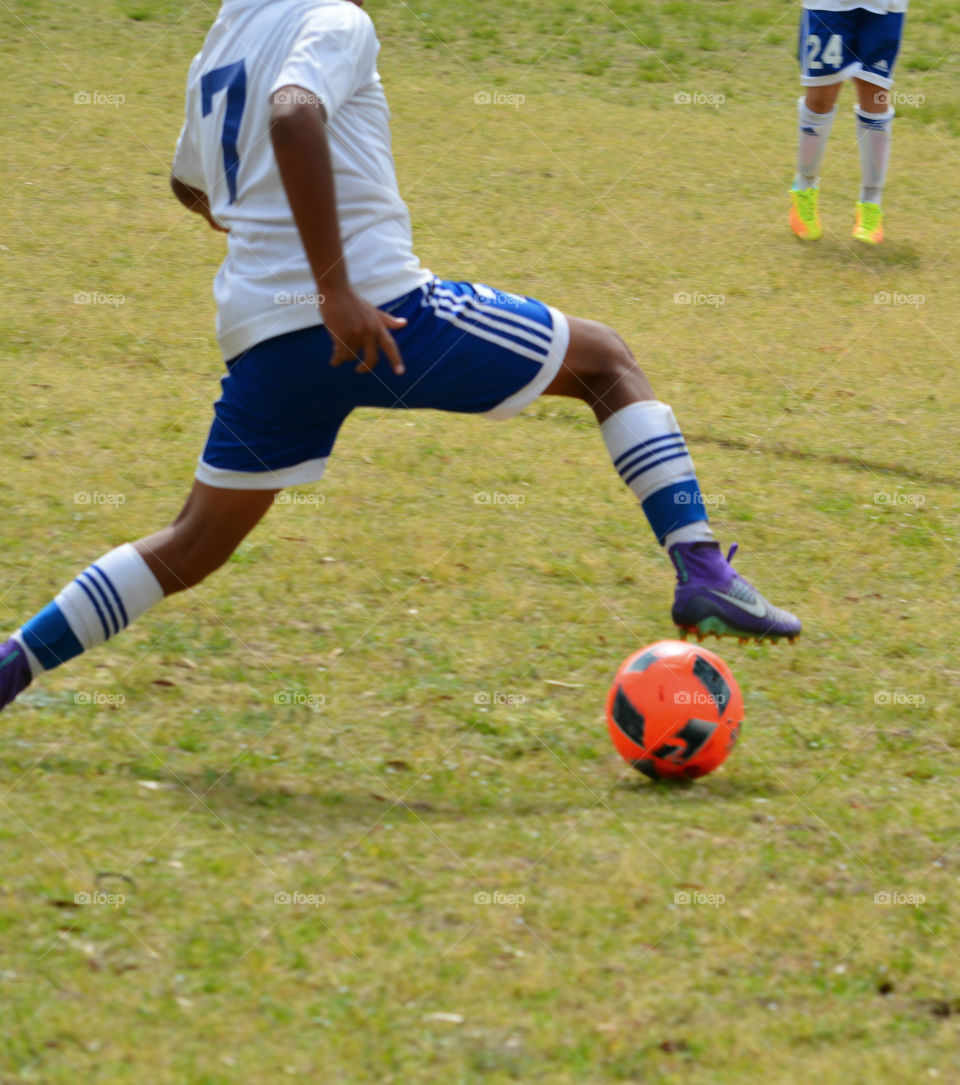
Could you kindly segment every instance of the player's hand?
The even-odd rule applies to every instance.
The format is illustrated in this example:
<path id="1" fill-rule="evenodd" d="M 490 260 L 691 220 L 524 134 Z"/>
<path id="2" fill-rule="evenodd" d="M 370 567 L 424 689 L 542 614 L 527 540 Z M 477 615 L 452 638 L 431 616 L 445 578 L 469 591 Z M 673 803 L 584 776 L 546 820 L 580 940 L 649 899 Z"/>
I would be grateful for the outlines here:
<path id="1" fill-rule="evenodd" d="M 356 373 L 370 372 L 376 365 L 382 351 L 397 376 L 406 371 L 399 350 L 390 330 L 404 327 L 407 321 L 379 310 L 349 289 L 326 295 L 320 307 L 325 325 L 334 343 L 331 365 L 335 367 L 359 358 Z"/>

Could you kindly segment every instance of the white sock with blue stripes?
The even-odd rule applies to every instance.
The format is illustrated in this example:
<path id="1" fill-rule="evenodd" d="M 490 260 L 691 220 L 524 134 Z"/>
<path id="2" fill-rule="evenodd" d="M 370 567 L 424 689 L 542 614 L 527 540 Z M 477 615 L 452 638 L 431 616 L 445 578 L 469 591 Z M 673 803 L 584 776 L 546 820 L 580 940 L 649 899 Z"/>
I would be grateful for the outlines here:
<path id="1" fill-rule="evenodd" d="M 800 190 L 818 185 L 820 170 L 834 121 L 838 113 L 838 109 L 836 105 L 826 114 L 815 113 L 806 106 L 805 98 L 800 98 L 798 104 L 798 142 L 797 171 L 793 184 L 793 189 Z"/>
<path id="2" fill-rule="evenodd" d="M 892 122 L 896 112 L 891 108 L 883 114 L 868 113 L 855 106 L 855 112 L 857 116 L 858 143 L 861 161 L 862 179 L 859 201 L 881 205 L 890 154 L 892 134 Z"/>
<path id="3" fill-rule="evenodd" d="M 163 598 L 163 589 L 134 545 L 127 543 L 109 552 L 97 560 L 61 591 L 51 603 L 14 634 L 25 650 L 34 676 L 106 641 Z"/>
<path id="4" fill-rule="evenodd" d="M 679 542 L 709 541 L 713 538 L 692 460 L 671 408 L 658 400 L 635 402 L 614 413 L 601 424 L 601 430 L 611 459 L 624 481 L 637 496 L 660 543 L 667 549 Z"/>

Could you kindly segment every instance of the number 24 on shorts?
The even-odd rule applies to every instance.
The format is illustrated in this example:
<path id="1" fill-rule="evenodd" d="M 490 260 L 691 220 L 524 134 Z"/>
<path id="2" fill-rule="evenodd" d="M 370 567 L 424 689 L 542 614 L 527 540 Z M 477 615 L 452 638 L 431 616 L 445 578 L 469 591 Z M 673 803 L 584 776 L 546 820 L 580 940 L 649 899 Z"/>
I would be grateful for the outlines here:
<path id="1" fill-rule="evenodd" d="M 806 65 L 808 71 L 822 70 L 825 64 L 837 70 L 843 65 L 843 46 L 841 34 L 831 34 L 824 49 L 820 35 L 808 34 L 806 41 L 807 52 Z"/>

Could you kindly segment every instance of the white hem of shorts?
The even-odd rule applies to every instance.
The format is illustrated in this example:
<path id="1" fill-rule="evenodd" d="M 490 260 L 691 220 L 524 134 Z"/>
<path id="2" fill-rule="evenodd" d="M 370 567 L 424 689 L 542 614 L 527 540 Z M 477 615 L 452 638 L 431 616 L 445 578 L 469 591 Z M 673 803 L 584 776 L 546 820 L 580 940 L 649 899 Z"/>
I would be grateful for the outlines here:
<path id="1" fill-rule="evenodd" d="M 854 62 L 838 73 L 820 76 L 801 76 L 801 85 L 806 86 L 813 86 L 830 85 L 856 78 L 884 89 L 890 89 L 893 84 L 893 78 L 883 76 L 873 72 L 864 71 L 860 62 Z"/>
<path id="2" fill-rule="evenodd" d="M 552 318 L 553 335 L 547 357 L 537 375 L 526 385 L 489 411 L 481 412 L 479 416 L 497 420 L 507 419 L 515 416 L 521 412 L 542 394 L 555 378 L 565 358 L 569 344 L 570 333 L 566 315 L 551 306 L 547 306 Z"/>
<path id="3" fill-rule="evenodd" d="M 238 490 L 271 490 L 317 482 L 322 479 L 329 457 L 323 457 L 305 461 L 285 468 L 260 472 L 249 472 L 217 468 L 199 460 L 195 476 L 197 480 L 211 487 Z"/>

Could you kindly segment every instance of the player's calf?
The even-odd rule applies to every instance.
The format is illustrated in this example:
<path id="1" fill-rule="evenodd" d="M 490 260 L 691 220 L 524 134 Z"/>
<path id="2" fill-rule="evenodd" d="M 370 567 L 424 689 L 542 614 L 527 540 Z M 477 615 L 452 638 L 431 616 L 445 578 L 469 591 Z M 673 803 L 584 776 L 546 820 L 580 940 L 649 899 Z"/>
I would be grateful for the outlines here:
<path id="1" fill-rule="evenodd" d="M 136 548 L 167 595 L 195 586 L 227 561 L 236 548 L 272 505 L 277 490 L 241 490 L 213 487 L 197 481 L 179 515 L 171 525 L 135 544 Z"/>
<path id="2" fill-rule="evenodd" d="M 164 597 L 194 585 L 222 565 L 270 505 L 276 491 L 219 490 L 197 482 L 175 523 L 136 544 L 125 544 L 103 555 L 72 581 L 55 598 L 0 647 L 0 710 L 21 694 L 33 678 L 112 638 Z"/>
<path id="3" fill-rule="evenodd" d="M 623 340 L 608 327 L 588 321 L 570 319 L 570 344 L 561 371 L 546 392 L 579 397 L 595 410 L 613 466 L 637 498 L 659 542 L 673 562 L 678 577 L 672 618 L 681 630 L 760 639 L 793 638 L 800 634 L 800 623 L 793 615 L 774 607 L 734 570 L 730 563 L 735 547 L 725 559 L 713 536 L 693 462 L 671 407 L 655 399 L 653 390 Z"/>

